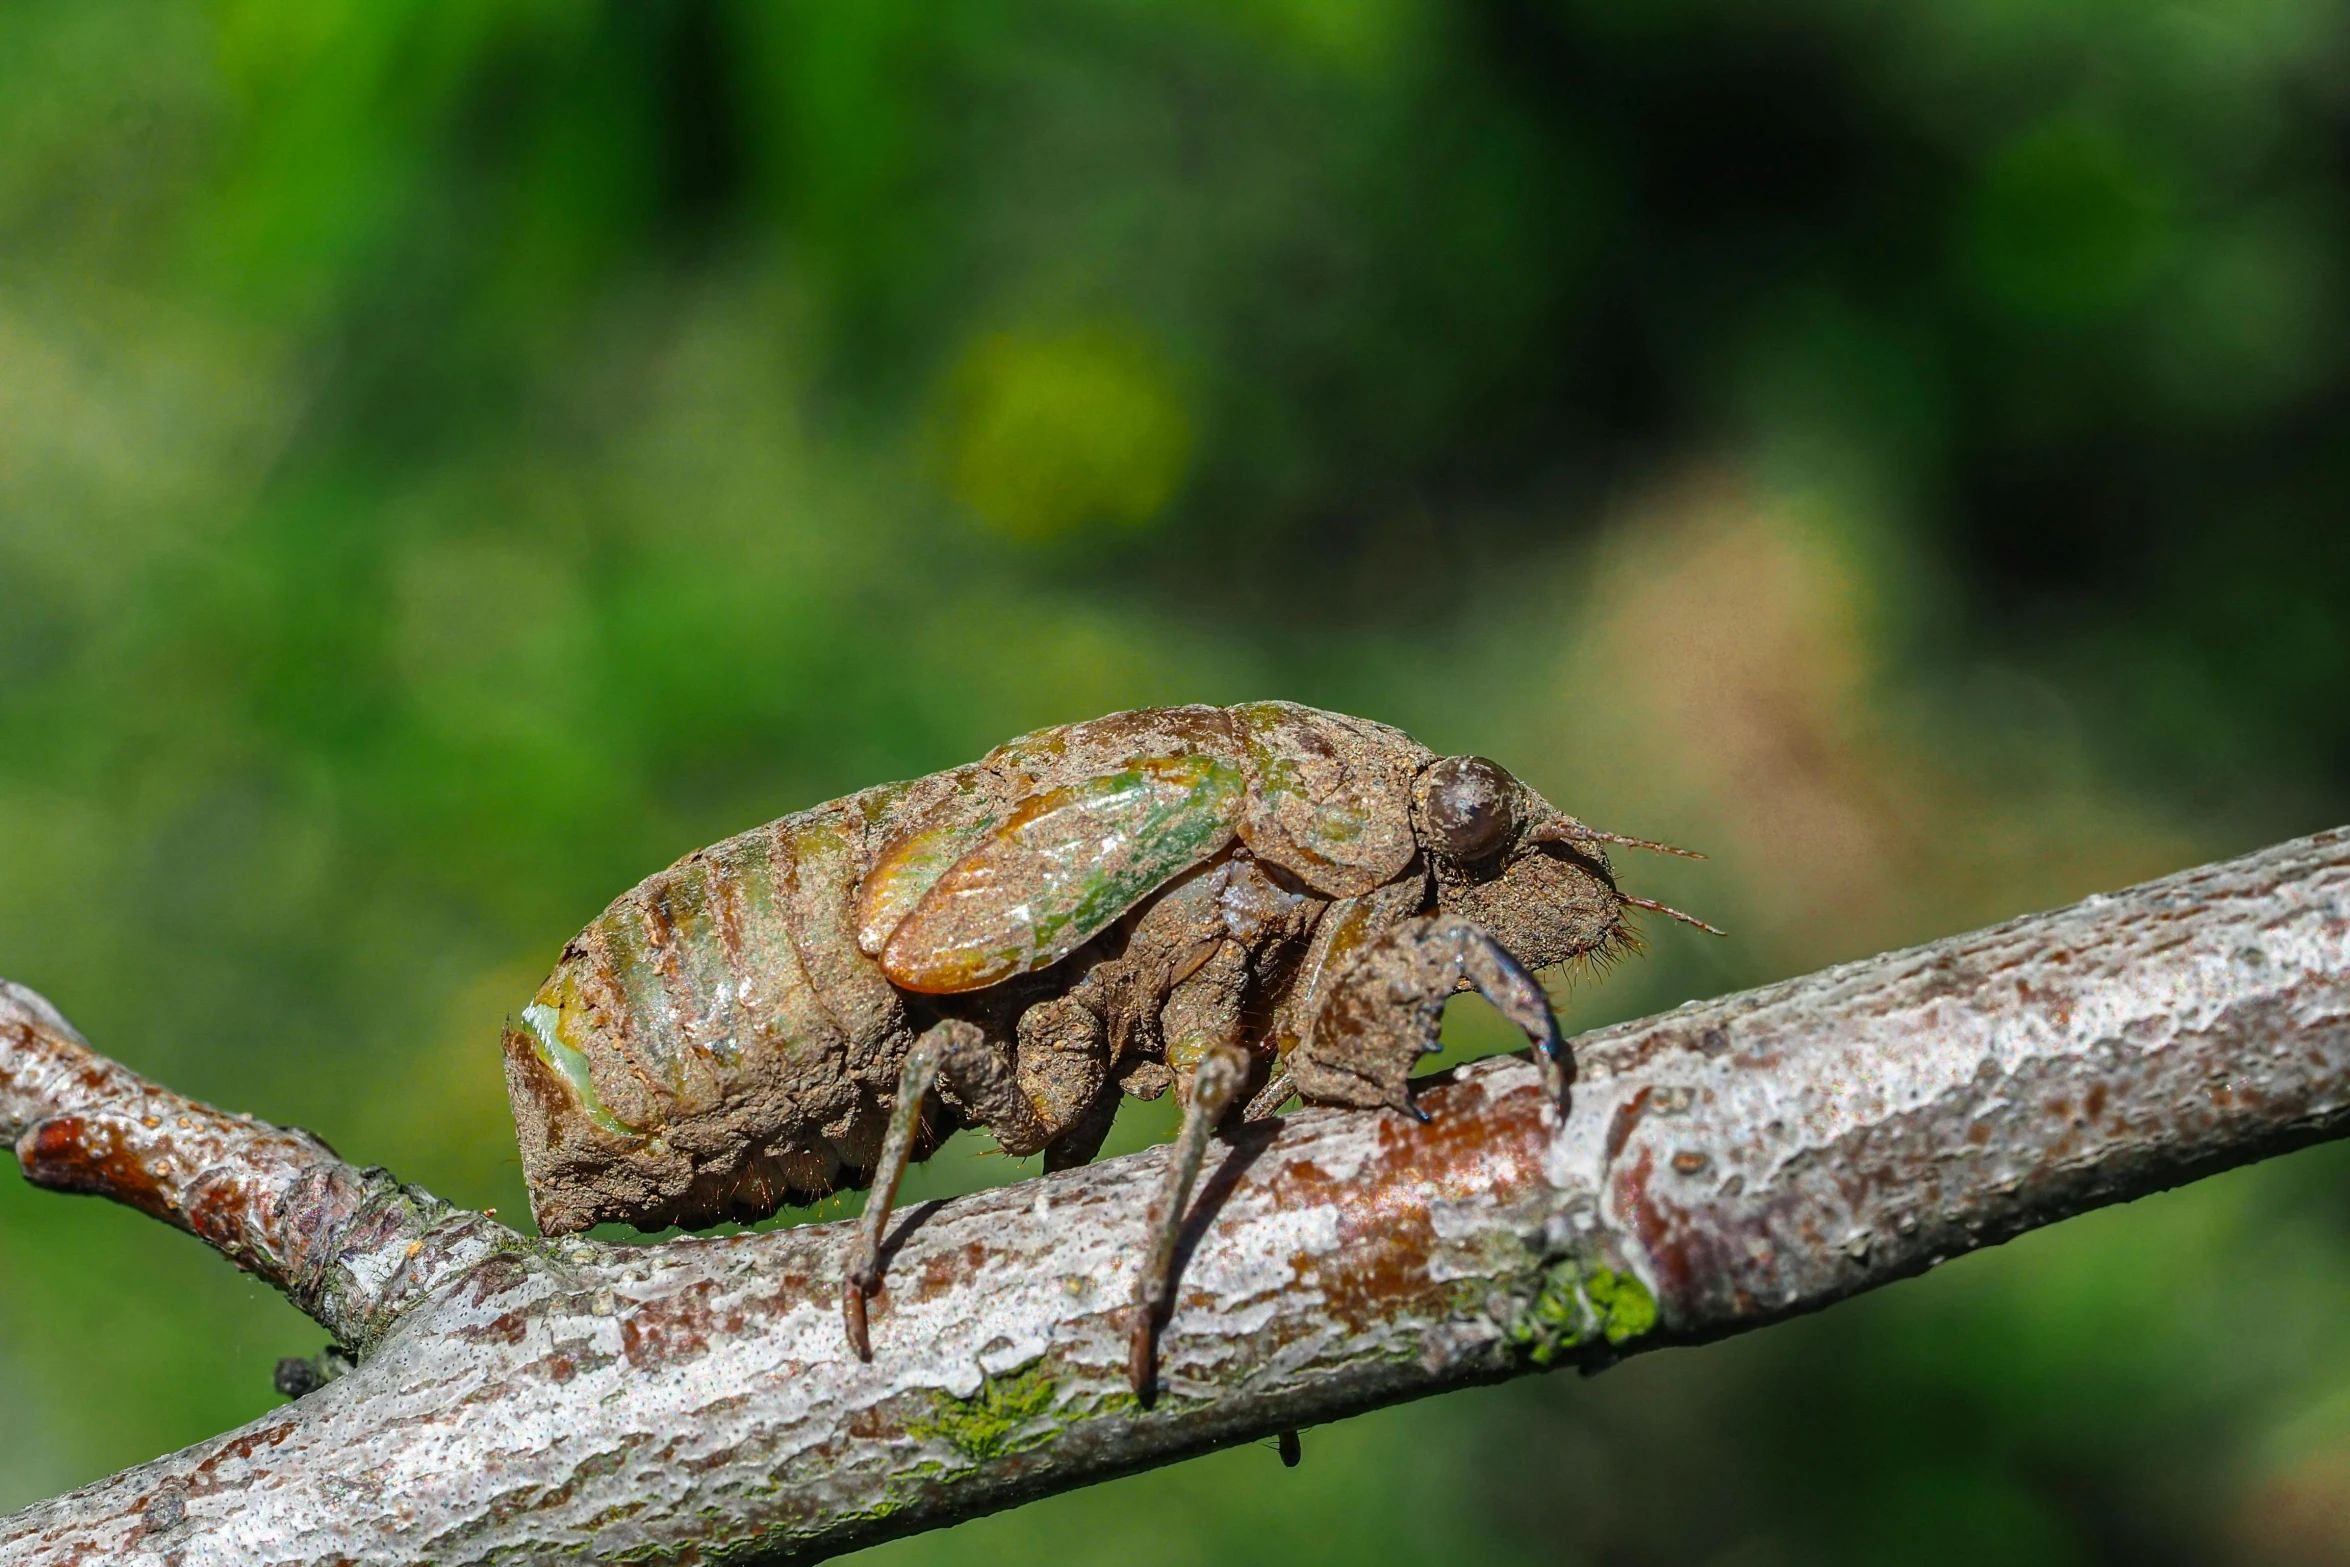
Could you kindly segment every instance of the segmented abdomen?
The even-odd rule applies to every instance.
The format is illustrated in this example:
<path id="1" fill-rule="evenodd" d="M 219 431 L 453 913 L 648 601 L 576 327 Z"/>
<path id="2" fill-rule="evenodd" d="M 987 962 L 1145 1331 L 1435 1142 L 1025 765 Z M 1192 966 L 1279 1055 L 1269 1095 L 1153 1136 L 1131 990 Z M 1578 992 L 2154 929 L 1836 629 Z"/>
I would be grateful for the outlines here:
<path id="1" fill-rule="evenodd" d="M 525 1116 L 524 1156 L 542 1226 L 575 1229 L 609 1216 L 653 1227 L 764 1211 L 832 1189 L 872 1165 L 883 1126 L 882 1109 L 909 1037 L 901 1000 L 854 942 L 852 906 L 865 858 L 863 813 L 849 800 L 781 820 L 698 852 L 625 893 L 575 939 L 509 1039 L 509 1076 L 540 1113 Z"/>

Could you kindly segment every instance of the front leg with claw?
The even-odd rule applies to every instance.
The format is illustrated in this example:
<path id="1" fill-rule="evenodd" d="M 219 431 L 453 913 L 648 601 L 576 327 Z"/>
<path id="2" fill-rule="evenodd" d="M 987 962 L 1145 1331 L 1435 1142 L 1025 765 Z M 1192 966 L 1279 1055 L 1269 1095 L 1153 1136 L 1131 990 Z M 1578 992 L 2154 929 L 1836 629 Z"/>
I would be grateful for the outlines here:
<path id="1" fill-rule="evenodd" d="M 1564 1107 L 1573 1076 L 1573 1060 L 1563 1043 L 1545 991 L 1492 934 L 1473 922 L 1440 914 L 1402 921 L 1370 940 L 1319 1002 L 1309 1037 L 1290 1054 L 1285 1067 L 1301 1098 L 1309 1104 L 1392 1108 L 1423 1121 L 1427 1119 L 1411 1098 L 1410 1075 L 1419 1059 L 1438 1050 L 1443 1007 L 1452 995 L 1474 988 L 1528 1037 L 1548 1091 Z"/>

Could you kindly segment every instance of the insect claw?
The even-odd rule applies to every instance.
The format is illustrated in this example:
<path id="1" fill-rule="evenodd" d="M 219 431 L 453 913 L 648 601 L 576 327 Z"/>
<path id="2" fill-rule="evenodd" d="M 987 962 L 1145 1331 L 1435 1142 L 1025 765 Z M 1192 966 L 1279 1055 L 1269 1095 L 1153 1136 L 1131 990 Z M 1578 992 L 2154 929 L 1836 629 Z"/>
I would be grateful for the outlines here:
<path id="1" fill-rule="evenodd" d="M 1534 1060 L 1547 1094 L 1563 1110 L 1568 1106 L 1576 1068 L 1574 1057 L 1563 1041 L 1554 1037 L 1536 1042 Z"/>
<path id="2" fill-rule="evenodd" d="M 872 1356 L 868 1332 L 865 1282 L 855 1276 L 844 1282 L 842 1301 L 846 1336 L 859 1361 L 870 1363 Z"/>
<path id="3" fill-rule="evenodd" d="M 1535 1058 L 1538 1072 L 1545 1091 L 1551 1101 L 1563 1109 L 1568 1105 L 1571 1091 L 1570 1080 L 1557 1059 L 1547 1054 L 1538 1052 Z"/>
<path id="4" fill-rule="evenodd" d="M 1139 1403 L 1147 1410 L 1155 1403 L 1155 1353 L 1156 1327 L 1155 1312 L 1147 1306 L 1137 1305 L 1130 1335 L 1129 1352 L 1129 1374 L 1131 1387 Z"/>
<path id="5" fill-rule="evenodd" d="M 1625 903 L 1665 915 L 1673 919 L 1718 936 L 1726 936 L 1727 932 L 1687 913 L 1651 900 L 1619 893 L 1619 898 Z"/>

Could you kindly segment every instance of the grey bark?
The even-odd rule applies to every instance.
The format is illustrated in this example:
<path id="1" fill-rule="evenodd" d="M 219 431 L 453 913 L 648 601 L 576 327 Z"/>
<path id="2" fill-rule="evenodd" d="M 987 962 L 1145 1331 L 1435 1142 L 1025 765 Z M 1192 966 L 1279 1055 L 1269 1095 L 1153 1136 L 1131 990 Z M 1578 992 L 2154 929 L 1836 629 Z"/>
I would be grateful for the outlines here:
<path id="1" fill-rule="evenodd" d="M 835 1553 L 1179 1457 L 1450 1388 L 1724 1335 L 1827 1304 L 2068 1215 L 2350 1129 L 2350 832 L 2335 831 L 2030 918 L 1585 1035 L 1571 1110 L 1560 1118 L 1525 1060 L 1479 1062 L 1425 1094 L 1427 1127 L 1390 1112 L 1309 1112 L 1235 1136 L 1210 1158 L 1161 1352 L 1162 1398 L 1145 1412 L 1126 1389 L 1124 1315 L 1162 1149 L 910 1211 L 895 1221 L 868 1366 L 847 1353 L 837 1307 L 853 1223 L 636 1247 L 531 1240 L 337 1159 L 315 1140 L 189 1104 L 99 1058 L 29 991 L 0 993 L 0 1123 L 35 1182 L 116 1196 L 196 1231 L 286 1290 L 361 1355 L 356 1371 L 240 1429 L 0 1520 L 0 1562 L 790 1561 Z"/>

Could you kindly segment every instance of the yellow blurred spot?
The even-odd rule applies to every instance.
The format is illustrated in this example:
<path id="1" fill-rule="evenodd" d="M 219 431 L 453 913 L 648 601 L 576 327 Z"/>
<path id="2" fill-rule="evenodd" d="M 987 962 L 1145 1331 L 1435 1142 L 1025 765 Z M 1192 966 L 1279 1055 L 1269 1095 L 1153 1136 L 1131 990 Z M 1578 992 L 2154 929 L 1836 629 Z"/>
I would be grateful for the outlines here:
<path id="1" fill-rule="evenodd" d="M 1221 8 L 1228 22 L 1305 60 L 1344 72 L 1366 74 L 1388 70 L 1411 58 L 1411 43 L 1426 31 L 1429 9 L 1424 0 L 1228 0 Z"/>
<path id="2" fill-rule="evenodd" d="M 953 495 L 995 533 L 1024 542 L 1046 542 L 1098 523 L 1140 528 L 1160 514 L 1174 497 L 1184 476 L 1192 443 L 1191 421 L 1171 365 L 1154 343 L 1130 330 L 1092 327 L 1057 335 L 994 333 L 971 344 L 949 379 L 946 439 L 947 482 Z"/>
<path id="3" fill-rule="evenodd" d="M 2295 1463 L 2256 1482 L 2242 1497 L 2234 1534 L 2240 1561 L 2262 1567 L 2328 1567 L 2350 1560 L 2350 1450 L 2329 1447 L 2304 1456 Z"/>
<path id="4" fill-rule="evenodd" d="M 1589 570 L 1590 613 L 1558 669 L 1563 713 L 1553 745 L 1582 761 L 1572 810 L 1609 828 L 1661 834 L 1713 854 L 1703 868 L 1622 855 L 1627 887 L 1730 924 L 1742 960 L 1785 971 L 1850 957 L 2144 878 L 2203 856 L 2067 754 L 2078 743 L 2056 697 L 2015 679 L 1984 686 L 1975 706 L 1938 711 L 1887 660 L 1911 611 L 1831 493 L 1772 493 L 1733 473 L 1703 473 L 1651 497 L 1608 539 Z"/>

